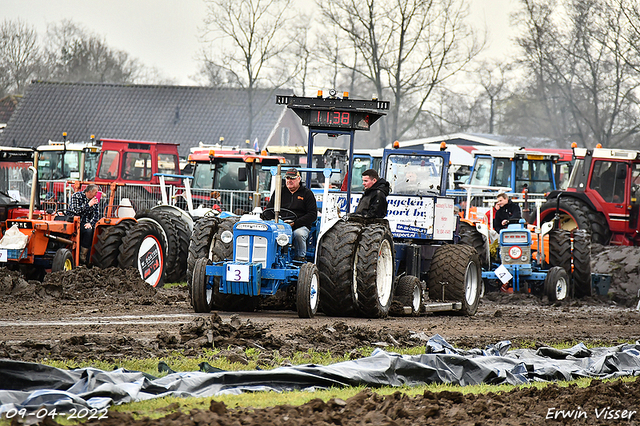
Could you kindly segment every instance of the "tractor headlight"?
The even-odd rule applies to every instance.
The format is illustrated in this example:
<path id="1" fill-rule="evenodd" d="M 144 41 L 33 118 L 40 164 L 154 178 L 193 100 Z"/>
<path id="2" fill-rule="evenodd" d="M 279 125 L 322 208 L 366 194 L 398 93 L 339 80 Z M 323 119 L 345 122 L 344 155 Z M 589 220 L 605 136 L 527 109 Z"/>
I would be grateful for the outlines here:
<path id="1" fill-rule="evenodd" d="M 287 234 L 283 233 L 282 233 L 277 236 L 276 241 L 279 246 L 283 247 L 289 244 L 289 237 Z"/>
<path id="2" fill-rule="evenodd" d="M 227 244 L 233 241 L 233 234 L 231 231 L 227 230 L 225 230 L 221 235 L 221 241 L 226 244 Z"/>

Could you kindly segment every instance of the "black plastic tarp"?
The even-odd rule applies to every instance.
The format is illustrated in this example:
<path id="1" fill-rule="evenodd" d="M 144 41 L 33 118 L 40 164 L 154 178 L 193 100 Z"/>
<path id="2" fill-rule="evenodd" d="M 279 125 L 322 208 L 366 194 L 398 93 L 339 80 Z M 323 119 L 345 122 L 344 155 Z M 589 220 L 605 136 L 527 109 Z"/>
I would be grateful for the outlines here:
<path id="1" fill-rule="evenodd" d="M 202 372 L 177 372 L 158 378 L 142 373 L 121 369 L 106 371 L 90 368 L 63 370 L 39 364 L 0 359 L 0 413 L 22 408 L 32 413 L 42 407 L 55 408 L 60 412 L 84 407 L 99 409 L 112 405 L 166 396 L 187 397 L 207 397 L 245 392 L 305 390 L 362 385 L 372 387 L 448 383 L 461 385 L 486 384 L 521 384 L 537 381 L 571 380 L 583 377 L 590 377 L 602 379 L 640 374 L 640 342 L 612 347 L 589 349 L 581 343 L 567 350 L 549 348 L 509 350 L 510 342 L 500 342 L 485 349 L 459 350 L 450 345 L 438 334 L 427 341 L 426 354 L 409 356 L 377 350 L 369 357 L 326 366 L 306 365 L 279 368 L 272 370 Z"/>

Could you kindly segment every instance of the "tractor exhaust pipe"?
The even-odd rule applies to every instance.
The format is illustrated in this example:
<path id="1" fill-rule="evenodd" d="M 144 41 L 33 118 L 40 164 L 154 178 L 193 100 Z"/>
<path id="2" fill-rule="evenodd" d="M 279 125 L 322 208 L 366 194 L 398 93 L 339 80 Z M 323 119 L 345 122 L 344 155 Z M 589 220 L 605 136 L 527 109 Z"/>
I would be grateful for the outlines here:
<path id="1" fill-rule="evenodd" d="M 277 181 L 275 190 L 274 211 L 274 219 L 275 223 L 278 223 L 281 203 L 281 183 L 282 185 L 281 178 L 282 180 L 281 173 L 281 165 L 280 162 L 277 166 Z"/>
<path id="2" fill-rule="evenodd" d="M 37 183 L 38 179 L 37 174 L 37 170 L 34 166 L 30 166 L 28 170 L 31 170 L 33 174 L 29 208 L 28 217 L 29 221 L 33 219 L 33 214 L 35 203 L 35 199 L 37 191 Z M 37 152 L 36 155 L 36 165 L 37 163 Z"/>

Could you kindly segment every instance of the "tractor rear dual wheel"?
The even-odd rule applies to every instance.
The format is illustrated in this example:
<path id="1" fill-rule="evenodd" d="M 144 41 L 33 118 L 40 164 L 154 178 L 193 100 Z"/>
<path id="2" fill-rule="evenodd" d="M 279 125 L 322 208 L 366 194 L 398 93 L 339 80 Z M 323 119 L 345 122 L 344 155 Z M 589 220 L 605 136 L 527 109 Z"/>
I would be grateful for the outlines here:
<path id="1" fill-rule="evenodd" d="M 387 317 L 391 306 L 394 282 L 393 278 L 395 262 L 395 254 L 393 246 L 393 237 L 387 222 L 366 225 L 362 230 L 358 244 L 354 261 L 355 267 L 355 276 L 353 282 L 351 295 L 356 307 L 357 312 L 364 317 L 373 318 Z"/>
<path id="2" fill-rule="evenodd" d="M 575 297 L 580 298 L 593 296 L 593 289 L 591 277 L 591 238 L 588 232 L 583 229 L 576 229 L 573 234 L 573 249 L 572 254 L 573 260 L 572 283 Z"/>
<path id="3" fill-rule="evenodd" d="M 196 262 L 199 258 L 203 258 L 212 259 L 213 245 L 215 236 L 218 230 L 218 227 L 221 221 L 218 217 L 212 216 L 205 216 L 196 222 L 189 242 L 187 261 L 187 281 L 190 289 L 191 287 L 193 270 Z"/>
<path id="4" fill-rule="evenodd" d="M 104 269 L 110 267 L 114 267 L 118 266 L 118 257 L 123 238 L 127 233 L 136 223 L 133 219 L 125 219 L 116 225 L 103 227 L 101 232 L 98 236 L 93 252 L 91 262 L 93 265 Z"/>
<path id="5" fill-rule="evenodd" d="M 352 316 L 356 313 L 352 296 L 352 288 L 355 277 L 355 265 L 354 261 L 363 224 L 355 221 L 341 221 L 335 223 L 333 227 L 325 233 L 318 247 L 317 264 L 320 277 L 320 308 L 328 316 Z"/>
<path id="6" fill-rule="evenodd" d="M 189 231 L 186 223 L 180 220 L 179 216 L 166 211 L 151 209 L 135 215 L 138 222 L 146 222 L 155 224 L 161 230 L 165 243 L 165 258 L 166 282 L 179 282 L 186 279 L 185 275 L 187 267 L 187 260 L 189 240 Z"/>
<path id="7" fill-rule="evenodd" d="M 581 200 L 575 198 L 561 197 L 559 202 L 560 228 L 569 231 L 571 231 L 577 228 L 586 230 L 592 237 L 593 242 L 604 245 L 608 244 L 611 237 L 611 233 L 605 216 L 600 212 L 593 210 L 588 204 Z M 541 206 L 541 217 L 542 222 L 547 222 L 553 219 L 558 204 L 557 197 L 549 200 Z"/>
<path id="8" fill-rule="evenodd" d="M 460 243 L 468 245 L 475 248 L 482 266 L 485 267 L 489 267 L 487 260 L 487 253 L 489 249 L 487 240 L 474 226 L 466 222 L 460 222 L 459 232 L 460 238 Z"/>
<path id="9" fill-rule="evenodd" d="M 136 223 L 129 231 L 123 239 L 118 258 L 118 263 L 121 268 L 128 268 L 132 267 L 138 270 L 142 279 L 154 287 L 163 287 L 165 280 L 165 273 L 164 254 L 166 251 L 162 234 L 155 224 L 151 223 Z"/>
<path id="10" fill-rule="evenodd" d="M 461 313 L 468 316 L 476 315 L 482 289 L 481 267 L 476 250 L 470 246 L 462 244 L 454 245 L 443 245 L 437 249 L 431 262 L 431 266 L 428 275 L 429 296 L 431 300 L 442 300 L 443 296 L 445 301 L 462 302 Z"/>

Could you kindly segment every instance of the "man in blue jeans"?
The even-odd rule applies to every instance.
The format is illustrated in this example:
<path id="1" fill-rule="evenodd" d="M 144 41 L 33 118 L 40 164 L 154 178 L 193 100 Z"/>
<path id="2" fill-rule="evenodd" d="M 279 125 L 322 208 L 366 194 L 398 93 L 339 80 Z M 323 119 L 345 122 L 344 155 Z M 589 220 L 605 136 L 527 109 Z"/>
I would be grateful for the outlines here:
<path id="1" fill-rule="evenodd" d="M 281 208 L 285 210 L 281 212 L 282 217 L 286 218 L 285 223 L 288 223 L 293 228 L 293 244 L 295 253 L 294 255 L 296 260 L 305 260 L 307 248 L 306 242 L 312 225 L 317 218 L 317 207 L 315 196 L 311 190 L 301 184 L 301 177 L 297 169 L 293 168 L 285 172 L 286 189 L 283 188 L 281 195 Z M 273 209 L 275 198 L 275 193 L 273 193 L 269 202 L 263 215 L 263 218 L 269 220 L 275 217 Z M 289 217 L 286 209 L 294 213 L 296 217 Z"/>

